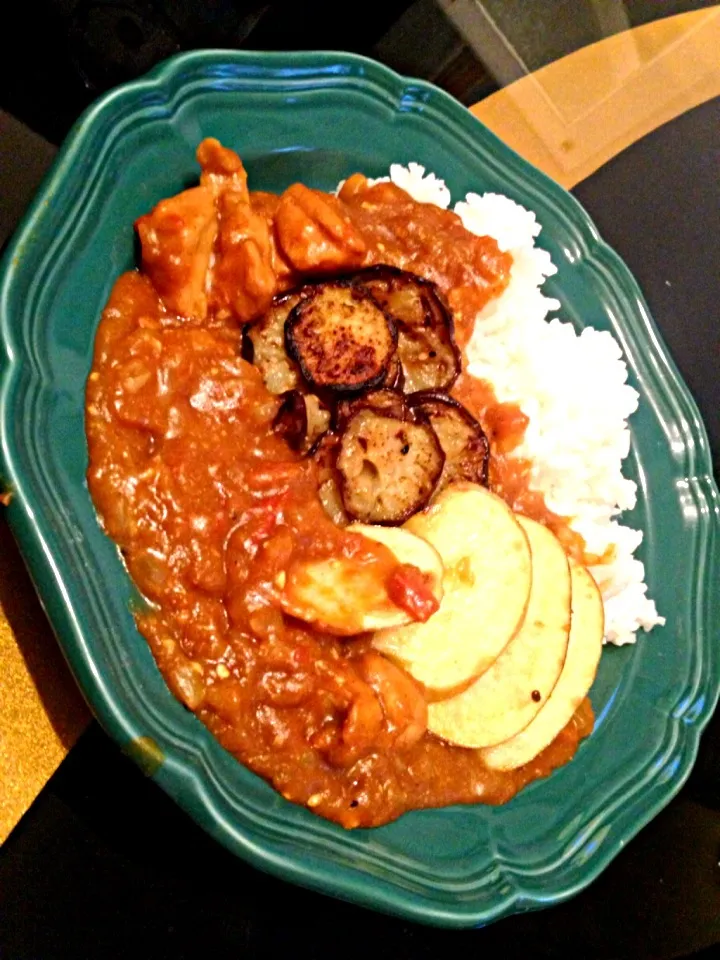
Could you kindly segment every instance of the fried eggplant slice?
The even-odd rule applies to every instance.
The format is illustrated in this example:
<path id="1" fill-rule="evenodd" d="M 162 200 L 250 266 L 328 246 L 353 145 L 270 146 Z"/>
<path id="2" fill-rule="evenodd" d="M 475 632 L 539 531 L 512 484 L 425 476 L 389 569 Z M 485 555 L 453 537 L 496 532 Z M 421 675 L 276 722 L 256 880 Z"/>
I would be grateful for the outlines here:
<path id="1" fill-rule="evenodd" d="M 404 389 L 409 393 L 424 389 L 449 388 L 459 375 L 459 366 L 454 352 L 435 330 L 425 329 L 419 332 L 403 327 L 398 331 L 398 351 L 404 374 Z"/>
<path id="2" fill-rule="evenodd" d="M 290 390 L 282 394 L 282 402 L 273 420 L 272 426 L 275 432 L 281 435 L 291 449 L 297 452 L 301 451 L 306 443 L 308 422 L 305 399 L 300 390 Z"/>
<path id="3" fill-rule="evenodd" d="M 349 516 L 362 522 L 386 525 L 398 525 L 422 508 L 429 500 L 442 473 L 444 457 L 440 444 L 430 424 L 424 419 L 400 419 L 385 412 L 366 407 L 356 411 L 346 423 L 342 433 L 336 465 L 340 476 L 343 504 Z"/>
<path id="4" fill-rule="evenodd" d="M 404 373 L 402 363 L 398 352 L 396 351 L 388 367 L 385 377 L 381 383 L 381 386 L 389 389 L 402 390 L 404 385 Z"/>
<path id="5" fill-rule="evenodd" d="M 273 421 L 273 429 L 283 437 L 292 450 L 303 453 L 308 452 L 318 438 L 327 431 L 330 420 L 330 413 L 318 398 L 311 394 L 305 394 L 297 389 L 288 391 L 281 395 L 282 402 Z"/>
<path id="6" fill-rule="evenodd" d="M 304 400 L 306 409 L 307 429 L 306 443 L 305 450 L 309 450 L 312 445 L 329 429 L 331 418 L 331 412 L 319 398 L 313 394 L 308 393 L 304 395 Z"/>
<path id="7" fill-rule="evenodd" d="M 244 356 L 248 356 L 247 340 L 252 348 L 252 361 L 261 373 L 267 389 L 274 394 L 282 394 L 297 388 L 301 382 L 300 372 L 295 362 L 288 357 L 285 347 L 284 333 L 286 320 L 293 308 L 303 299 L 304 291 L 293 291 L 276 297 L 265 315 L 246 330 Z"/>
<path id="8" fill-rule="evenodd" d="M 412 273 L 380 264 L 354 275 L 352 281 L 366 288 L 395 321 L 398 328 L 398 354 L 404 377 L 404 389 L 407 394 L 426 389 L 448 389 L 458 376 L 461 367 L 460 356 L 454 337 L 452 314 L 442 298 L 435 284 Z"/>
<path id="9" fill-rule="evenodd" d="M 330 429 L 317 439 L 307 454 L 314 459 L 318 467 L 320 478 L 323 479 L 326 471 L 335 469 L 335 466 L 340 445 L 340 436 L 335 429 Z"/>
<path id="10" fill-rule="evenodd" d="M 305 380 L 313 389 L 340 392 L 356 392 L 377 386 L 385 379 L 396 351 L 397 331 L 393 322 L 368 292 L 362 287 L 343 282 L 318 284 L 310 294 L 300 300 L 292 310 L 285 323 L 285 346 L 290 357 L 297 362 Z"/>
<path id="11" fill-rule="evenodd" d="M 324 509 L 329 517 L 337 526 L 344 527 L 350 522 L 344 507 L 340 486 L 340 479 L 336 464 L 338 454 L 340 446 L 340 437 L 334 430 L 328 430 L 315 441 L 308 454 L 314 459 L 318 469 L 318 495 Z"/>
<path id="12" fill-rule="evenodd" d="M 489 447 L 488 439 L 477 421 L 458 401 L 439 391 L 426 390 L 410 395 L 406 400 L 413 411 L 421 411 L 427 417 L 435 432 L 445 455 L 443 472 L 436 488 L 435 495 L 451 483 L 458 481 L 467 481 L 484 486 L 488 485 Z"/>
<path id="13" fill-rule="evenodd" d="M 336 430 L 342 430 L 353 415 L 362 409 L 372 409 L 400 420 L 415 420 L 415 416 L 408 405 L 407 400 L 403 393 L 395 389 L 381 388 L 364 393 L 357 397 L 341 399 L 335 406 L 333 421 Z"/>

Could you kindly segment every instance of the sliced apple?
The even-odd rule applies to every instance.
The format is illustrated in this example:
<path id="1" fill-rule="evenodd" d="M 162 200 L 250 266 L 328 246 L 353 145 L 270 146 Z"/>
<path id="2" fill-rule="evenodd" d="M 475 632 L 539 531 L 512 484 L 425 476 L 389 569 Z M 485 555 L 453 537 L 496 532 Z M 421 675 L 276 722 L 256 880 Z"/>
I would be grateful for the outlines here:
<path id="1" fill-rule="evenodd" d="M 376 568 L 349 558 L 342 557 L 304 563 L 291 569 L 282 590 L 280 601 L 286 613 L 310 623 L 328 633 L 347 636 L 401 625 L 412 621 L 410 615 L 390 601 L 385 582 L 378 578 Z M 438 601 L 442 599 L 443 564 L 437 551 L 426 541 L 404 529 L 366 525 L 355 523 L 346 529 L 385 545 L 401 564 L 412 564 L 426 575 L 428 586 Z"/>
<path id="2" fill-rule="evenodd" d="M 572 584 L 572 617 L 567 656 L 560 678 L 546 703 L 531 723 L 520 732 L 506 741 L 482 751 L 482 758 L 489 767 L 500 770 L 516 769 L 528 763 L 549 746 L 570 721 L 593 683 L 601 655 L 604 630 L 604 612 L 600 591 L 588 571 L 571 559 L 570 564 Z"/>
<path id="3" fill-rule="evenodd" d="M 415 623 L 377 633 L 373 640 L 375 648 L 397 662 L 429 690 L 430 699 L 449 695 L 462 688 L 486 671 L 514 636 L 523 619 L 529 596 L 532 575 L 531 558 L 527 536 L 504 501 L 484 488 L 470 483 L 457 483 L 447 487 L 430 507 L 410 519 L 404 528 L 432 544 L 442 559 L 445 569 L 443 583 L 444 595 L 439 610 L 425 623 Z"/>
<path id="4" fill-rule="evenodd" d="M 451 698 L 429 705 L 428 730 L 454 744 L 474 748 L 490 746 L 504 741 L 526 727 L 539 712 L 548 699 L 560 676 L 566 656 L 569 639 L 571 612 L 571 579 L 567 556 L 554 534 L 541 524 L 524 517 L 517 517 L 518 522 L 528 537 L 532 559 L 532 581 L 525 619 L 517 633 L 489 669 L 463 692 Z"/>

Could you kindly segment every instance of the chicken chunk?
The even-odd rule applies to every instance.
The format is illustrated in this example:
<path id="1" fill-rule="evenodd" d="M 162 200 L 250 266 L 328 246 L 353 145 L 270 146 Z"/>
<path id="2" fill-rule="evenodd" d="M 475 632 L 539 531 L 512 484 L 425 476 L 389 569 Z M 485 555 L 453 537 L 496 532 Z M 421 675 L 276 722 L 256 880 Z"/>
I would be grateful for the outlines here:
<path id="1" fill-rule="evenodd" d="M 247 184 L 247 174 L 240 158 L 236 152 L 224 146 L 215 138 L 206 138 L 199 145 L 196 152 L 196 158 L 202 169 L 200 180 L 201 184 L 209 188 L 216 197 L 230 190 L 237 195 L 239 201 L 249 203 L 249 194 Z"/>
<path id="2" fill-rule="evenodd" d="M 280 196 L 263 191 L 252 191 L 250 195 L 250 201 L 255 212 L 265 216 L 269 228 L 272 251 L 272 262 L 277 281 L 278 293 L 292 288 L 298 284 L 299 279 L 292 265 L 283 252 L 279 244 L 275 229 L 275 218 L 280 202 Z"/>
<path id="3" fill-rule="evenodd" d="M 207 186 L 199 186 L 162 201 L 150 212 L 136 220 L 136 227 L 142 247 L 142 267 L 168 309 L 184 317 L 204 319 L 207 313 L 207 276 L 218 228 L 218 219 L 212 191 Z"/>
<path id="4" fill-rule="evenodd" d="M 364 261 L 366 245 L 362 237 L 343 212 L 335 197 L 311 189 L 301 184 L 294 184 L 282 194 L 275 216 L 275 229 L 280 248 L 295 270 L 306 273 L 321 273 L 334 272 L 358 266 Z"/>
<path id="5" fill-rule="evenodd" d="M 257 211 L 253 208 L 247 185 L 247 174 L 239 156 L 214 138 L 206 138 L 198 147 L 197 158 L 202 168 L 201 184 L 213 194 L 219 215 L 219 232 L 213 280 L 213 304 L 221 310 L 227 310 L 240 322 L 247 322 L 256 318 L 267 310 L 277 289 L 271 228 L 264 211 Z"/>
<path id="6" fill-rule="evenodd" d="M 213 299 L 216 305 L 230 310 L 237 320 L 242 323 L 251 321 L 262 315 L 270 306 L 277 287 L 277 282 L 273 264 L 273 251 L 267 219 L 262 215 L 255 212 L 249 202 L 234 202 L 235 196 L 224 194 L 219 203 L 220 215 L 220 228 L 213 283 Z"/>

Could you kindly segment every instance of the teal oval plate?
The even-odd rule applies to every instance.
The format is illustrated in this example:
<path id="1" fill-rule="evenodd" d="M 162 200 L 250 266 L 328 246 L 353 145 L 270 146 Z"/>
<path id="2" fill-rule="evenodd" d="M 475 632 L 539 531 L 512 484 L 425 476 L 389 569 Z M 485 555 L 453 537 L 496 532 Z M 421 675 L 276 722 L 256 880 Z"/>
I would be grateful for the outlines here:
<path id="1" fill-rule="evenodd" d="M 562 901 L 586 886 L 682 786 L 696 755 L 699 736 L 717 701 L 719 680 L 718 494 L 711 477 L 707 442 L 697 409 L 660 340 L 635 281 L 570 195 L 510 151 L 453 99 L 425 83 L 407 80 L 364 58 L 336 53 L 264 54 L 237 52 L 192 52 L 168 61 L 143 79 L 104 95 L 76 124 L 7 252 L 0 284 L 2 359 L 0 414 L 5 479 L 13 493 L 8 518 L 76 680 L 103 727 L 210 835 L 261 869 L 325 893 L 424 922 L 461 928 Z M 500 808 L 476 806 L 414 812 L 381 829 L 347 832 L 286 801 L 232 758 L 169 693 L 131 616 L 132 586 L 113 544 L 102 534 L 85 484 L 87 453 L 83 417 L 84 388 L 99 316 L 116 276 L 133 265 L 133 220 L 197 178 L 194 147 L 211 134 L 241 153 L 254 188 L 279 190 L 296 179 L 327 190 L 355 170 L 381 176 L 391 162 L 417 160 L 446 179 L 455 199 L 470 190 L 503 192 L 536 212 L 544 228 L 540 240 L 560 269 L 547 288 L 562 301 L 564 318 L 612 331 L 621 343 L 642 402 L 634 418 L 628 470 L 639 485 L 638 506 L 626 520 L 646 532 L 640 555 L 646 565 L 649 590 L 668 622 L 630 648 L 605 650 L 592 696 L 598 724 L 574 761 Z"/>

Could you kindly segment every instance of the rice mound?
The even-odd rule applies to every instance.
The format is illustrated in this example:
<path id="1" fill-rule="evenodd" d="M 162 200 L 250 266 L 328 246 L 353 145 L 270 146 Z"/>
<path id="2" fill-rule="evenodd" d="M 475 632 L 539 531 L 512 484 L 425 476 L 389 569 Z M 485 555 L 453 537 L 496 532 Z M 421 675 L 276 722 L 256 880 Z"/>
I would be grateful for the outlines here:
<path id="1" fill-rule="evenodd" d="M 540 290 L 546 278 L 558 272 L 548 253 L 534 245 L 542 229 L 533 213 L 501 194 L 469 194 L 453 208 L 469 231 L 494 238 L 501 250 L 512 253 L 513 265 L 507 290 L 478 313 L 472 337 L 466 347 L 469 374 L 491 382 L 499 400 L 516 402 L 530 419 L 524 441 L 512 455 L 532 460 L 531 483 L 542 494 L 549 508 L 570 520 L 570 526 L 584 538 L 588 552 L 603 561 L 589 568 L 602 592 L 606 614 L 605 641 L 619 645 L 636 642 L 636 632 L 665 622 L 647 594 L 644 565 L 633 556 L 644 534 L 618 522 L 618 515 L 636 505 L 636 484 L 622 475 L 622 462 L 630 451 L 629 417 L 637 408 L 639 395 L 627 382 L 628 371 L 619 345 L 611 333 L 587 327 L 578 334 L 571 323 L 545 318 L 562 307 L 559 301 L 545 296 Z M 447 210 L 452 198 L 444 182 L 417 163 L 391 165 L 389 179 L 420 202 L 432 203 Z"/>

